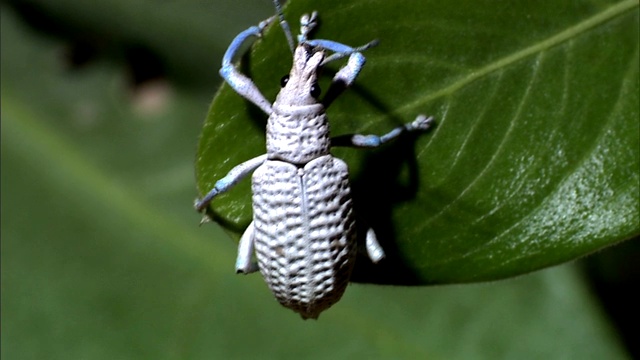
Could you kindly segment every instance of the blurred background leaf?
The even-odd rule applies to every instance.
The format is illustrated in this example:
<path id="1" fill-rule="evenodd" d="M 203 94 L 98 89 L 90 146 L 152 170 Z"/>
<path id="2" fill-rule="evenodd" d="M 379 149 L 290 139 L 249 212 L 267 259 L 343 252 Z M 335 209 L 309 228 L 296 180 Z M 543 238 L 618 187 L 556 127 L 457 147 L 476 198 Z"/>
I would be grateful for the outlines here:
<path id="1" fill-rule="evenodd" d="M 234 274 L 235 245 L 217 226 L 196 227 L 199 217 L 190 206 L 195 195 L 193 169 L 197 138 L 218 78 L 216 73 L 221 53 L 236 33 L 273 13 L 269 1 L 242 2 L 242 6 L 209 2 L 95 1 L 81 2 L 14 1 L 1 5 L 2 195 L 2 358 L 7 359 L 61 359 L 360 358 L 624 358 L 638 350 L 630 339 L 634 325 L 629 321 L 638 299 L 629 290 L 638 278 L 637 239 L 573 265 L 567 265 L 502 282 L 460 286 L 410 288 L 352 285 L 342 301 L 315 322 L 305 322 L 275 302 L 260 276 L 241 277 Z M 393 122 L 374 114 L 376 128 L 365 118 L 346 119 L 337 108 L 331 115 L 343 130 L 383 131 Z M 350 43 L 367 37 L 360 31 L 333 37 L 328 27 L 323 35 Z M 342 101 L 356 101 L 368 89 L 367 78 Z M 366 69 L 376 78 L 390 76 L 371 59 Z M 394 102 L 392 89 L 375 89 L 377 99 Z M 416 147 L 433 141 L 444 124 L 435 132 L 417 140 Z M 327 28 L 335 15 L 321 13 Z M 439 18 L 436 12 L 422 15 Z"/>

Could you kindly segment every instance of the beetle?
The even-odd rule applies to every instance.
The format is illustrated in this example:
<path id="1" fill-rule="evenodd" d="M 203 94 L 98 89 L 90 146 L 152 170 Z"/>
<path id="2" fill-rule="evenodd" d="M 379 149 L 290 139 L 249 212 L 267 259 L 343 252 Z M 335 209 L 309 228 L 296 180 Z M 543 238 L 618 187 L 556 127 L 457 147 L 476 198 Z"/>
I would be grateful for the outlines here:
<path id="1" fill-rule="evenodd" d="M 336 97 L 353 83 L 366 62 L 362 51 L 378 44 L 374 41 L 359 47 L 353 47 L 329 40 L 309 39 L 309 34 L 317 24 L 317 12 L 303 15 L 300 21 L 300 32 L 296 45 L 278 0 L 274 0 L 276 15 L 240 33 L 232 42 L 223 57 L 220 74 L 235 91 L 268 114 L 266 133 L 266 153 L 237 165 L 224 177 L 216 182 L 212 190 L 195 202 L 196 211 L 205 212 L 212 200 L 219 194 L 229 190 L 241 180 L 252 173 L 253 220 L 240 238 L 235 268 L 237 273 L 248 274 L 259 270 L 277 300 L 284 306 L 300 314 L 303 319 L 317 319 L 320 313 L 336 303 L 342 296 L 350 278 L 356 257 L 356 221 L 352 202 L 348 168 L 345 162 L 332 156 L 330 150 L 332 146 L 349 146 L 363 148 L 375 148 L 396 138 L 403 132 L 424 131 L 432 124 L 433 118 L 420 115 L 412 122 L 396 128 L 384 135 L 347 135 L 331 138 L 325 110 Z M 244 43 L 253 37 L 261 37 L 265 29 L 277 19 L 283 29 L 293 56 L 293 64 L 289 74 L 282 78 L 280 91 L 272 105 L 261 93 L 254 83 L 234 66 L 232 62 Z M 328 63 L 346 57 L 348 61 L 334 76 L 326 96 L 321 101 L 318 77 L 321 69 Z M 365 235 L 365 248 L 372 262 L 377 263 L 386 257 L 373 229 L 369 228 Z M 257 263 L 251 260 L 255 251 Z"/>

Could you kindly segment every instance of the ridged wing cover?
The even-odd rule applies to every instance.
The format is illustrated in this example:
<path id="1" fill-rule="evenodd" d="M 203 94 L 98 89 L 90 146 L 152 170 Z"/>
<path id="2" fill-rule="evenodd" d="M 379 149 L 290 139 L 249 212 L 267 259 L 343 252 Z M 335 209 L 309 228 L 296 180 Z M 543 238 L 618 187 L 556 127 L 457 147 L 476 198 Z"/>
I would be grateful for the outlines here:
<path id="1" fill-rule="evenodd" d="M 315 318 L 340 299 L 348 283 L 355 259 L 355 237 L 356 231 L 346 164 L 342 160 L 326 155 L 308 162 L 304 167 L 298 167 L 289 163 L 271 160 L 266 162 L 254 172 L 252 180 L 256 254 L 261 272 L 274 295 L 281 304 L 301 314 L 303 318 Z"/>

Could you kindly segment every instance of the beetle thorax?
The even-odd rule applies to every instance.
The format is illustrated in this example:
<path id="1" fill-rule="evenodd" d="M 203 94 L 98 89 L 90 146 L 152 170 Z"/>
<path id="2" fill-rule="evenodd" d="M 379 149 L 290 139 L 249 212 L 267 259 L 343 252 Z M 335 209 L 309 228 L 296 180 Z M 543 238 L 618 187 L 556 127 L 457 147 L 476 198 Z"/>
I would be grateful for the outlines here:
<path id="1" fill-rule="evenodd" d="M 330 144 L 329 125 L 325 113 L 324 106 L 318 100 L 319 88 L 317 84 L 317 78 L 324 55 L 323 51 L 317 51 L 302 43 L 296 49 L 292 68 L 286 80 L 273 105 L 273 111 L 268 121 L 267 128 L 267 152 L 270 159 L 278 159 L 297 164 L 304 164 L 313 159 L 323 155 L 329 154 Z"/>

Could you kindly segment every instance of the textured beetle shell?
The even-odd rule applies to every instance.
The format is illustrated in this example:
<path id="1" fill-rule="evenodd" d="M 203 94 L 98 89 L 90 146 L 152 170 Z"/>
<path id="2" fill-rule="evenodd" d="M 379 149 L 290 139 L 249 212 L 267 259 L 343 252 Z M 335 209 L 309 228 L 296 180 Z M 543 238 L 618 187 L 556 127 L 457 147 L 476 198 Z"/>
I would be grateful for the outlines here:
<path id="1" fill-rule="evenodd" d="M 303 318 L 316 318 L 323 311 L 338 301 L 344 293 L 353 268 L 355 257 L 355 224 L 348 178 L 348 167 L 342 160 L 325 155 L 311 161 L 300 167 L 287 162 L 270 160 L 261 165 L 253 174 L 252 181 L 255 235 L 255 248 L 260 270 L 272 292 L 281 304 L 301 314 Z"/>
<path id="2" fill-rule="evenodd" d="M 322 155 L 329 154 L 330 144 L 329 127 L 322 104 L 316 104 L 307 106 L 290 106 L 274 105 L 273 112 L 270 117 L 267 126 L 267 151 L 270 159 L 281 159 L 294 164 L 303 164 Z"/>

